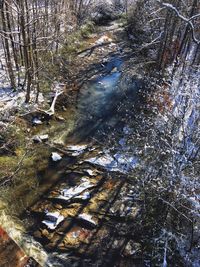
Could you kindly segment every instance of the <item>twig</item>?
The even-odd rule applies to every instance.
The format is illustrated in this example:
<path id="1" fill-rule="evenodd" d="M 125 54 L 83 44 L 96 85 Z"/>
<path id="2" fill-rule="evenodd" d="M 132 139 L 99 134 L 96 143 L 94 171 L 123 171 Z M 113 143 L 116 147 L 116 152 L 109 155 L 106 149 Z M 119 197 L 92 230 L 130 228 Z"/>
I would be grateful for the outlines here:
<path id="1" fill-rule="evenodd" d="M 192 220 L 186 216 L 186 215 L 181 212 L 170 203 L 162 198 L 160 196 L 159 199 L 161 199 L 164 203 L 168 205 L 181 215 L 186 219 L 192 223 Z"/>
<path id="2" fill-rule="evenodd" d="M 24 160 L 28 152 L 29 151 L 26 151 L 18 163 L 16 168 L 14 172 L 11 172 L 13 173 L 9 176 L 5 177 L 2 178 L 0 182 L 0 186 L 4 186 L 10 182 L 11 182 L 11 181 L 13 178 L 19 171 L 20 170 Z"/>

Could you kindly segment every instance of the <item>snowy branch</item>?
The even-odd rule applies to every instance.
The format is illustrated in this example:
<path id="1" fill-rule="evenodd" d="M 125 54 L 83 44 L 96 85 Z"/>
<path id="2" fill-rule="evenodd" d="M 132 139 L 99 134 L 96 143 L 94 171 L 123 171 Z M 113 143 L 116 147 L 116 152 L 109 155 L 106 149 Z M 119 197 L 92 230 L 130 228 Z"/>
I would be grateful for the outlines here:
<path id="1" fill-rule="evenodd" d="M 62 91 L 56 91 L 53 101 L 50 108 L 47 112 L 49 115 L 53 115 L 55 112 L 55 106 L 58 96 L 62 94 L 64 92 Z"/>
<path id="2" fill-rule="evenodd" d="M 190 18 L 189 19 L 180 14 L 181 13 L 177 10 L 176 6 L 175 8 L 172 4 L 167 3 L 163 3 L 162 5 L 167 8 L 175 12 L 175 14 L 189 26 L 191 30 L 192 34 L 192 38 L 194 42 L 198 45 L 200 44 L 200 39 L 199 41 L 195 35 L 194 28 L 194 27 L 193 23 L 190 21 L 198 17 L 199 15 L 200 17 L 200 14 L 198 14 Z"/>

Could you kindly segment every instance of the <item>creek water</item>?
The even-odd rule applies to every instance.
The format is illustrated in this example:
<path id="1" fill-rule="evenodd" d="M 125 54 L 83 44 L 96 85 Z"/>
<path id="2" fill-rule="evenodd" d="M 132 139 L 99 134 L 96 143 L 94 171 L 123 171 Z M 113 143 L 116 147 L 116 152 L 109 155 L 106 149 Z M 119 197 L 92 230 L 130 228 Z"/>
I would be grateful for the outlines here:
<path id="1" fill-rule="evenodd" d="M 92 80 L 85 84 L 80 92 L 77 104 L 78 121 L 76 123 L 76 127 L 73 132 L 72 136 L 74 135 L 76 140 L 80 138 L 82 140 L 89 136 L 93 135 L 93 133 L 98 127 L 102 127 L 105 122 L 107 117 L 114 117 L 114 110 L 119 102 L 123 97 L 124 91 L 119 87 L 119 83 L 121 75 L 121 69 L 123 62 L 121 58 L 117 57 L 112 57 L 110 61 L 105 64 L 105 73 Z"/>

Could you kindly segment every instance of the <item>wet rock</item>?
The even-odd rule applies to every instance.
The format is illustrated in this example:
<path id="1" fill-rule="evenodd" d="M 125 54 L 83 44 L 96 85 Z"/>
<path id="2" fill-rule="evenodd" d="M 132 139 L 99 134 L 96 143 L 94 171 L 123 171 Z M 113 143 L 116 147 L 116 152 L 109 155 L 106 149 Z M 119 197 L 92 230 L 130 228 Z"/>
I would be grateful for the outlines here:
<path id="1" fill-rule="evenodd" d="M 39 136 L 35 135 L 37 136 L 35 136 L 32 138 L 33 142 L 37 143 L 41 143 L 41 138 L 40 140 Z"/>
<path id="2" fill-rule="evenodd" d="M 58 191 L 55 187 L 54 191 L 51 191 L 50 196 L 52 197 L 56 197 L 59 193 L 59 189 Z"/>
<path id="3" fill-rule="evenodd" d="M 67 248 L 78 248 L 81 244 L 85 243 L 86 244 L 88 243 L 90 238 L 92 235 L 92 231 L 84 228 L 75 226 L 64 236 L 63 242 L 59 245 L 59 249 L 64 250 Z"/>
<path id="4" fill-rule="evenodd" d="M 79 212 L 80 208 L 81 208 L 81 204 L 79 203 L 75 203 L 70 205 L 65 209 L 62 209 L 61 214 L 66 218 L 72 217 L 76 217 Z"/>
<path id="5" fill-rule="evenodd" d="M 61 160 L 62 158 L 62 156 L 56 152 L 52 152 L 51 156 L 52 160 L 56 162 Z"/>
<path id="6" fill-rule="evenodd" d="M 84 213 L 83 213 L 79 215 L 78 214 L 78 219 L 86 225 L 86 227 L 88 226 L 94 228 L 98 225 L 97 224 L 92 218 L 92 215 Z"/>
<path id="7" fill-rule="evenodd" d="M 50 238 L 50 234 L 47 229 L 43 229 L 41 232 L 42 236 L 48 238 L 49 239 Z"/>
<path id="8" fill-rule="evenodd" d="M 49 240 L 49 242 L 45 247 L 45 248 L 51 250 L 55 250 L 53 251 L 57 250 L 58 245 L 60 241 L 62 238 L 63 235 L 64 237 L 64 232 L 62 236 L 61 235 L 60 236 L 57 232 L 53 234 Z"/>
<path id="9" fill-rule="evenodd" d="M 77 201 L 90 199 L 91 196 L 89 191 L 87 190 L 85 191 L 80 193 L 76 195 L 70 197 L 70 199 L 67 195 L 66 197 L 64 196 L 56 196 L 55 198 L 65 201 L 69 202 L 67 201 L 72 200 Z"/>
<path id="10" fill-rule="evenodd" d="M 42 238 L 42 232 L 39 230 L 38 230 L 33 233 L 35 234 L 33 234 L 35 238 L 40 239 Z"/>
<path id="11" fill-rule="evenodd" d="M 57 199 L 69 201 L 70 199 L 75 198 L 83 199 L 84 200 L 89 198 L 90 196 L 89 192 L 86 190 L 94 187 L 94 183 L 93 185 L 87 178 L 82 178 L 81 180 L 81 184 L 80 184 L 77 186 L 64 189 L 61 190 L 59 194 L 53 198 L 57 198 Z"/>
<path id="12" fill-rule="evenodd" d="M 101 204 L 109 201 L 109 191 L 105 192 L 107 191 L 104 191 L 96 193 L 94 197 L 90 200 L 91 204 L 90 204 L 92 208 L 92 203 L 94 206 L 94 210 L 95 208 L 95 207 L 99 207 L 100 203 Z M 98 208 L 97 209 L 98 211 Z"/>
<path id="13" fill-rule="evenodd" d="M 93 176 L 97 174 L 96 170 L 87 169 L 85 170 L 84 171 L 91 176 Z"/>
<path id="14" fill-rule="evenodd" d="M 123 173 L 127 173 L 129 169 L 131 169 L 135 167 L 137 163 L 137 159 L 135 157 L 123 154 L 118 153 L 114 155 L 113 156 L 107 153 L 103 154 L 98 156 L 85 159 L 85 162 L 89 162 L 89 163 L 101 166 L 105 168 L 110 171 L 120 172 Z"/>
<path id="15" fill-rule="evenodd" d="M 78 156 L 82 154 L 86 149 L 88 146 L 89 145 L 70 145 L 65 148 L 65 149 L 70 152 L 72 156 Z"/>
<path id="16" fill-rule="evenodd" d="M 113 73 L 118 71 L 117 67 L 114 67 L 111 72 Z"/>
<path id="17" fill-rule="evenodd" d="M 44 134 L 46 135 L 40 135 L 39 137 L 43 143 L 44 142 L 47 141 L 49 138 L 48 134 Z"/>
<path id="18" fill-rule="evenodd" d="M 31 212 L 39 213 L 43 213 L 48 210 L 53 210 L 53 203 L 47 200 L 42 200 L 44 201 L 39 201 L 34 205 L 32 206 L 30 210 L 31 210 Z"/>
<path id="19" fill-rule="evenodd" d="M 64 216 L 62 215 L 58 212 L 47 212 L 43 221 L 41 222 L 44 224 L 50 229 L 53 230 L 64 220 Z"/>
<path id="20" fill-rule="evenodd" d="M 139 257 L 137 256 L 141 255 L 141 244 L 137 243 L 136 243 L 132 240 L 130 240 L 127 244 L 123 252 L 123 255 L 128 257 L 129 256 L 135 256 Z"/>
<path id="21" fill-rule="evenodd" d="M 34 118 L 32 122 L 34 125 L 41 125 L 43 123 L 40 119 L 36 118 Z"/>
<path id="22" fill-rule="evenodd" d="M 106 211 L 106 207 L 108 203 L 109 202 L 102 200 L 100 200 L 97 198 L 90 200 L 90 202 L 87 208 L 87 211 L 90 212 L 95 213 L 93 214 L 97 213 L 98 219 L 101 219 L 104 215 L 105 217 Z"/>
<path id="23" fill-rule="evenodd" d="M 107 36 L 108 35 L 104 35 L 96 41 L 95 44 L 100 45 L 104 44 L 105 43 L 110 42 L 108 43 L 112 42 L 112 39 Z"/>
<path id="24" fill-rule="evenodd" d="M 82 245 L 87 244 L 89 244 L 91 238 L 94 230 L 90 230 L 83 227 L 78 226 L 74 226 L 68 233 L 66 233 L 63 239 L 63 242 L 59 245 L 59 249 L 64 250 L 71 248 L 79 249 L 78 250 L 79 253 L 84 253 L 84 246 Z M 85 253 L 87 253 L 86 250 Z M 80 250 L 82 250 L 83 248 L 83 251 Z"/>
<path id="25" fill-rule="evenodd" d="M 75 197 L 75 199 L 85 200 L 90 199 L 91 196 L 89 191 L 85 191 L 87 192 L 84 192 L 81 194 Z"/>
<path id="26" fill-rule="evenodd" d="M 92 230 L 92 235 L 90 240 L 89 241 L 89 246 L 81 246 L 78 248 L 78 252 L 83 255 L 91 258 L 92 257 L 93 259 L 93 256 L 98 257 L 99 254 L 100 257 L 103 256 L 100 252 L 100 256 L 99 253 L 99 251 L 101 251 L 105 249 L 107 243 L 108 243 L 110 235 L 109 230 L 105 227 L 101 227 L 98 231 L 94 230 Z M 99 266 L 102 266 L 100 263 Z M 108 250 L 107 251 L 108 253 Z"/>
<path id="27" fill-rule="evenodd" d="M 62 209 L 63 208 L 62 205 L 58 204 L 55 204 L 55 208 L 58 209 Z"/>
<path id="28" fill-rule="evenodd" d="M 37 135 L 32 138 L 32 139 L 35 143 L 39 143 L 46 142 L 49 138 L 48 134 L 44 134 L 46 135 Z"/>
<path id="29" fill-rule="evenodd" d="M 98 155 L 97 157 L 93 157 L 85 160 L 85 162 L 87 162 L 98 165 L 105 167 L 106 167 L 112 164 L 113 160 L 114 160 L 110 155 L 106 154 L 105 155 L 101 155 L 101 156 Z"/>
<path id="30" fill-rule="evenodd" d="M 115 239 L 112 245 L 112 249 L 118 249 L 123 246 L 125 240 L 123 239 Z"/>
<path id="31" fill-rule="evenodd" d="M 68 145 L 67 147 L 66 145 L 66 150 L 73 151 L 81 151 L 85 150 L 88 146 L 89 145 Z"/>

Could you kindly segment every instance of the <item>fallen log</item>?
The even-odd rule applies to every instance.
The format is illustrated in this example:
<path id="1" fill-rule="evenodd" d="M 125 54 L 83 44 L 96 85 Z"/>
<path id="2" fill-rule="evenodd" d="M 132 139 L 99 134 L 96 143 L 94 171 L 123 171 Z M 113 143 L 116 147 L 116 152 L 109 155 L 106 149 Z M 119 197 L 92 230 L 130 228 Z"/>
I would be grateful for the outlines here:
<path id="1" fill-rule="evenodd" d="M 4 229 L 0 226 L 0 266 L 26 267 L 28 266 L 40 267 L 40 265 L 32 258 L 26 255 L 22 248 L 19 247 L 10 237 Z"/>

